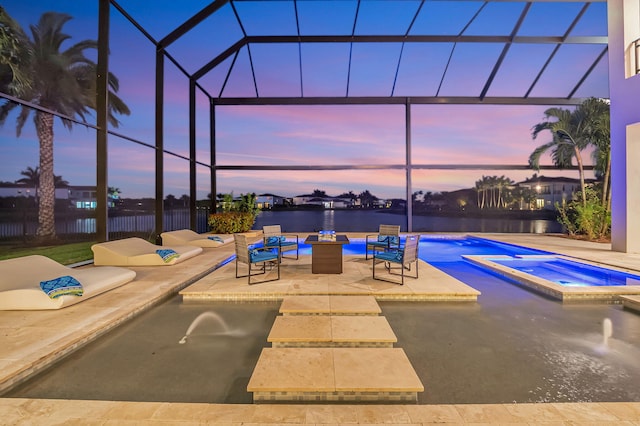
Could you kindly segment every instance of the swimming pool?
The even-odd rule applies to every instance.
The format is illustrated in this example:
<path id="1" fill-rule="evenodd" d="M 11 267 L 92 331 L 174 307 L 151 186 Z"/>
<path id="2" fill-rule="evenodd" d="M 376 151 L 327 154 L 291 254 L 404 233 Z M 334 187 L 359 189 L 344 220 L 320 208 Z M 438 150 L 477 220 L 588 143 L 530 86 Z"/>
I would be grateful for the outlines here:
<path id="1" fill-rule="evenodd" d="M 419 258 L 434 265 L 443 262 L 454 262 L 464 259 L 479 267 L 496 274 L 509 282 L 523 285 L 530 289 L 540 292 L 565 302 L 585 301 L 602 302 L 616 302 L 619 295 L 631 295 L 640 294 L 640 276 L 624 271 L 600 266 L 546 251 L 538 250 L 474 236 L 462 235 L 430 235 L 421 237 L 419 249 Z M 344 255 L 363 255 L 365 248 L 365 241 L 360 239 L 352 239 L 349 245 L 344 246 Z M 311 246 L 300 244 L 300 254 L 311 254 Z"/>
<path id="2" fill-rule="evenodd" d="M 640 338 L 640 316 L 601 303 L 570 309 L 515 285 L 507 285 L 501 277 L 478 268 L 461 257 L 465 254 L 482 252 L 495 256 L 510 251 L 536 251 L 478 240 L 424 238 L 421 257 L 483 293 L 477 303 L 380 302 L 381 309 L 398 338 L 398 347 L 403 348 L 425 386 L 425 392 L 419 395 L 419 404 L 608 401 L 640 401 L 640 369 L 636 361 L 640 355 L 636 343 Z M 6 395 L 12 397 L 218 403 L 251 403 L 251 395 L 246 392 L 246 386 L 261 349 L 268 346 L 266 337 L 277 313 L 278 302 L 214 302 L 186 304 L 176 297 L 133 319 L 74 353 L 49 370 Z M 186 344 L 179 343 L 194 321 L 209 311 L 223 319 L 229 332 L 221 333 L 219 321 L 207 320 L 194 329 Z M 601 353 L 603 318 L 611 318 L 614 330 L 609 353 Z"/>
<path id="3" fill-rule="evenodd" d="M 620 302 L 619 296 L 640 294 L 640 276 L 612 268 L 605 268 L 594 264 L 560 255 L 548 254 L 540 254 L 480 255 L 463 255 L 464 259 L 511 282 L 522 285 L 528 288 L 564 302 L 597 302 L 616 303 Z"/>
<path id="4" fill-rule="evenodd" d="M 640 276 L 617 270 L 607 269 L 597 266 L 564 258 L 559 256 L 517 256 L 505 258 L 490 259 L 497 264 L 509 267 L 528 274 L 534 275 L 543 279 L 554 282 L 563 286 L 574 287 L 597 286 L 640 286 Z"/>
<path id="5" fill-rule="evenodd" d="M 419 404 L 604 401 L 640 401 L 640 392 L 637 387 L 640 371 L 636 361 L 640 355 L 636 343 L 640 338 L 640 316 L 601 303 L 570 309 L 505 281 L 496 275 L 480 269 L 461 257 L 468 253 L 503 254 L 507 252 L 540 253 L 529 249 L 479 239 L 435 238 L 425 236 L 420 257 L 449 274 L 481 291 L 483 296 L 475 303 L 380 302 L 381 308 L 398 337 L 398 346 L 404 349 L 425 385 L 425 393 L 419 395 Z M 5 396 L 54 398 L 225 403 L 252 403 L 246 385 L 261 348 L 267 346 L 266 337 L 277 311 L 278 302 L 214 302 L 186 304 L 176 297 L 126 323 L 70 356 L 45 373 Z M 202 314 L 215 311 L 233 332 L 221 335 L 217 321 L 206 321 L 194 330 L 186 344 L 178 344 L 192 323 Z M 614 331 L 610 351 L 604 355 L 598 351 L 602 341 L 602 320 L 605 316 L 612 319 Z M 242 339 L 235 331 L 242 328 Z"/>
<path id="6" fill-rule="evenodd" d="M 421 236 L 420 240 L 419 253 L 421 259 L 428 262 L 439 261 L 459 261 L 461 256 L 465 254 L 493 254 L 516 255 L 539 255 L 550 254 L 547 252 L 528 248 L 466 235 L 430 235 L 428 236 Z M 354 255 L 364 255 L 366 239 L 351 238 L 349 244 L 343 246 L 343 253 L 345 256 Z M 311 245 L 300 243 L 299 246 L 300 254 L 311 255 Z M 400 241 L 404 242 L 404 236 L 402 236 Z"/>

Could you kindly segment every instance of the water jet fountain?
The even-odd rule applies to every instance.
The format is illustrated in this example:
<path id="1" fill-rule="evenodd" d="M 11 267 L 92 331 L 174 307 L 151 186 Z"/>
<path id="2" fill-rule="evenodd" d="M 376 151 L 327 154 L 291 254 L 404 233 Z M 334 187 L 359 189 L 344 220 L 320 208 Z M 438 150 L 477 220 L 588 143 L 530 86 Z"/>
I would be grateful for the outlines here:
<path id="1" fill-rule="evenodd" d="M 609 318 L 605 318 L 603 321 L 603 347 L 607 349 L 609 345 L 608 341 L 609 339 L 612 335 L 612 322 Z"/>
<path id="2" fill-rule="evenodd" d="M 192 333 L 199 325 L 205 321 L 210 320 L 214 322 L 219 327 L 220 331 L 211 334 L 220 335 L 231 336 L 236 337 L 240 337 L 245 335 L 244 331 L 236 330 L 230 330 L 228 326 L 224 320 L 221 316 L 214 312 L 209 311 L 200 314 L 190 325 L 187 330 L 185 334 L 179 342 L 179 344 L 185 344 L 187 340 Z"/>

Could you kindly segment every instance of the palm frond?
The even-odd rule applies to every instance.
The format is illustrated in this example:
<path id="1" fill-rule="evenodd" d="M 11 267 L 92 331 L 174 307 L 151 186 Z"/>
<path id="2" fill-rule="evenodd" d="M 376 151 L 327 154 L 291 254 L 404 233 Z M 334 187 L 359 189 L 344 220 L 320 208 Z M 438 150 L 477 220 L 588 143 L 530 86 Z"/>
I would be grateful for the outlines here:
<path id="1" fill-rule="evenodd" d="M 8 101 L 0 105 L 0 126 L 4 125 L 5 122 L 8 115 L 12 110 L 18 106 L 18 104 L 12 101 Z"/>

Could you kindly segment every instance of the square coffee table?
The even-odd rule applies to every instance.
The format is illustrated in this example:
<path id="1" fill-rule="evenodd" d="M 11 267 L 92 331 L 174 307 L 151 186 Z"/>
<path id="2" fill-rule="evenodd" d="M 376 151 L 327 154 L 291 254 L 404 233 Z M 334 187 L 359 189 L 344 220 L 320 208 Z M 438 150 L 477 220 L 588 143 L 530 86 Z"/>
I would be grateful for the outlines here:
<path id="1" fill-rule="evenodd" d="M 328 241 L 319 240 L 318 235 L 309 235 L 303 243 L 312 245 L 312 273 L 317 274 L 339 274 L 343 272 L 343 245 L 349 244 L 348 236 L 344 235 L 336 235 L 336 240 Z"/>

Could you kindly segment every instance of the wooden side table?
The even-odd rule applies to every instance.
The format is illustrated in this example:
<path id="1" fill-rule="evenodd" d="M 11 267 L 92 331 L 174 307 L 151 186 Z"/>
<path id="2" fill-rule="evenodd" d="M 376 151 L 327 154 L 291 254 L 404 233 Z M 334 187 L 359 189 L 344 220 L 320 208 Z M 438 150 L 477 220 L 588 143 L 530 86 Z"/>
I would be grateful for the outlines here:
<path id="1" fill-rule="evenodd" d="M 347 235 L 336 235 L 336 241 L 319 241 L 318 235 L 310 235 L 305 239 L 304 243 L 312 246 L 312 273 L 317 274 L 339 274 L 343 272 L 343 245 L 350 244 Z"/>

